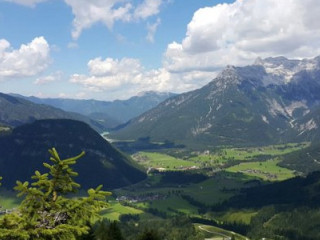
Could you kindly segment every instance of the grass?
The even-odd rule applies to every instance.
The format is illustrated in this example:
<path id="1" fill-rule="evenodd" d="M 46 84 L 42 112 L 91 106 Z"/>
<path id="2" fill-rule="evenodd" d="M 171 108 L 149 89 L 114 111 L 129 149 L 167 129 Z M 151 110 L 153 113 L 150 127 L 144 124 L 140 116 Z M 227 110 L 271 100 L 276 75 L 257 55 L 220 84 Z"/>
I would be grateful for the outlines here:
<path id="1" fill-rule="evenodd" d="M 241 163 L 237 165 L 227 168 L 227 171 L 234 172 L 241 172 L 247 175 L 256 177 L 260 178 L 264 180 L 273 181 L 279 181 L 291 178 L 295 176 L 294 171 L 278 166 L 279 160 L 277 159 L 274 159 L 263 162 L 255 162 Z"/>
<path id="2" fill-rule="evenodd" d="M 188 159 L 188 160 L 196 162 L 207 162 L 213 164 L 221 164 L 231 160 L 242 161 L 254 160 L 263 156 L 271 158 L 278 156 L 284 155 L 310 146 L 310 143 L 306 142 L 302 143 L 290 143 L 286 144 L 274 145 L 259 147 L 237 148 L 224 148 L 214 152 L 207 154 L 198 153 L 194 156 Z"/>
<path id="3" fill-rule="evenodd" d="M 20 204 L 21 200 L 16 196 L 16 192 L 4 190 L 1 190 L 0 193 L 0 205 L 2 208 L 3 209 L 11 209 L 16 207 Z"/>
<path id="4" fill-rule="evenodd" d="M 249 225 L 251 221 L 251 218 L 254 217 L 257 213 L 257 211 L 249 209 L 243 209 L 239 210 L 231 209 L 231 210 L 224 212 L 215 213 L 211 213 L 209 214 L 210 216 L 211 217 L 218 221 L 226 222 L 230 222 L 243 223 Z"/>
<path id="5" fill-rule="evenodd" d="M 201 167 L 217 166 L 221 166 L 225 163 L 228 162 L 229 159 L 225 157 L 220 156 L 215 154 L 203 155 L 200 154 L 200 155 L 193 157 L 189 158 L 188 161 L 195 162 L 193 163 Z"/>
<path id="6" fill-rule="evenodd" d="M 132 155 L 134 160 L 146 168 L 150 167 L 168 171 L 177 170 L 187 170 L 191 167 L 204 168 L 212 167 L 217 168 L 223 168 L 231 162 L 233 165 L 235 161 L 243 162 L 250 161 L 265 161 L 274 159 L 276 157 L 280 156 L 300 150 L 309 146 L 311 144 L 306 142 L 302 143 L 292 143 L 259 147 L 237 148 L 225 148 L 217 150 L 213 152 L 208 151 L 200 152 L 185 153 L 188 155 L 176 157 L 169 155 L 177 155 L 169 151 L 168 154 L 156 152 L 146 152 L 142 151 Z M 278 180 L 285 179 L 287 177 L 282 177 Z"/>
<path id="7" fill-rule="evenodd" d="M 119 202 L 113 201 L 112 203 L 111 201 L 111 206 L 105 210 L 101 212 L 101 216 L 108 219 L 112 221 L 119 220 L 120 215 L 125 214 L 142 214 L 143 212 L 143 211 L 132 207 L 126 206 L 121 205 Z"/>
<path id="8" fill-rule="evenodd" d="M 224 229 L 218 227 L 207 225 L 199 224 L 195 224 L 196 228 L 200 230 L 201 231 L 203 231 L 210 235 L 210 238 L 206 238 L 206 239 L 215 240 L 223 240 L 229 238 L 227 237 L 231 238 L 233 236 L 234 236 L 236 240 L 248 240 L 248 238 L 242 235 L 235 233 L 231 231 L 228 231 Z"/>
<path id="9" fill-rule="evenodd" d="M 227 158 L 232 158 L 235 160 L 253 160 L 258 157 L 264 155 L 270 156 L 271 157 L 283 155 L 287 154 L 294 151 L 300 150 L 309 146 L 311 144 L 306 142 L 305 142 L 303 143 L 292 143 L 276 145 L 272 145 L 268 146 L 251 148 L 233 148 L 222 150 Z"/>
<path id="10" fill-rule="evenodd" d="M 138 153 L 133 155 L 133 158 L 139 163 L 148 168 L 148 167 L 159 168 L 163 168 L 166 170 L 176 170 L 188 168 L 196 165 L 194 162 L 181 159 L 170 156 L 166 154 L 153 152 L 140 152 Z"/>
<path id="11" fill-rule="evenodd" d="M 183 213 L 187 215 L 193 215 L 198 214 L 197 208 L 194 206 L 188 203 L 187 201 L 176 195 L 172 195 L 168 197 L 169 198 L 159 200 L 155 200 L 151 202 L 144 202 L 137 205 L 143 208 L 154 208 L 160 211 L 165 212 L 170 215 L 174 214 L 177 212 Z"/>

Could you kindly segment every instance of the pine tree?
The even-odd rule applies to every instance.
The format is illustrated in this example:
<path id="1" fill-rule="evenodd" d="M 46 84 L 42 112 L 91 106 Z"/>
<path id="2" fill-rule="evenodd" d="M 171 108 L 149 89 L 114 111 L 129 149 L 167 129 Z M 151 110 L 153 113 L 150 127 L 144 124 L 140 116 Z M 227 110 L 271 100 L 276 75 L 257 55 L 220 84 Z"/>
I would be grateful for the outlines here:
<path id="1" fill-rule="evenodd" d="M 56 150 L 53 148 L 49 150 L 51 155 L 50 159 L 52 163 L 44 163 L 43 165 L 49 170 L 48 173 L 42 174 L 37 170 L 32 178 L 35 181 L 30 185 L 28 181 L 23 183 L 18 180 L 15 189 L 19 192 L 18 196 L 25 196 L 17 211 L 7 214 L 0 220 L 0 239 L 7 240 L 27 240 L 31 239 L 46 240 L 73 240 L 80 236 L 88 233 L 90 222 L 97 218 L 101 209 L 108 207 L 105 198 L 112 194 L 101 190 L 102 185 L 94 189 L 88 189 L 88 197 L 71 198 L 67 198 L 66 195 L 77 191 L 80 186 L 72 179 L 79 174 L 72 170 L 71 166 L 75 164 L 77 160 L 83 156 L 84 152 L 74 157 L 63 160 L 61 160 Z"/>
<path id="2" fill-rule="evenodd" d="M 141 234 L 140 235 L 137 239 L 140 240 L 160 240 L 161 238 L 159 236 L 158 232 L 156 230 L 152 229 L 150 230 L 146 230 Z"/>
<path id="3" fill-rule="evenodd" d="M 124 240 L 124 238 L 122 235 L 121 230 L 119 226 L 117 221 L 113 221 L 111 222 L 104 220 L 105 221 L 100 221 L 97 225 L 97 227 L 94 233 L 95 239 L 98 240 Z"/>

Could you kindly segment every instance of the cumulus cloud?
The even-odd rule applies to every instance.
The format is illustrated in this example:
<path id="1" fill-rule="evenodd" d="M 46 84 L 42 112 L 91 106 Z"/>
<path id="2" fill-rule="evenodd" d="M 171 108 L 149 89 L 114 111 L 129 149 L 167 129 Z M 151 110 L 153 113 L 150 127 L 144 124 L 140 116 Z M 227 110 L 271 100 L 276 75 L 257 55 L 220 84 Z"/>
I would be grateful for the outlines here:
<path id="1" fill-rule="evenodd" d="M 148 23 L 147 25 L 148 33 L 146 37 L 147 41 L 151 42 L 152 44 L 154 41 L 154 36 L 157 30 L 157 29 L 161 22 L 160 18 L 158 18 L 155 23 L 152 24 Z"/>
<path id="2" fill-rule="evenodd" d="M 36 4 L 47 1 L 48 0 L 5 0 L 3 1 L 10 2 L 26 6 L 30 7 L 34 7 Z"/>
<path id="3" fill-rule="evenodd" d="M 16 78 L 34 76 L 40 73 L 46 69 L 50 63 L 50 48 L 47 42 L 44 37 L 37 37 L 27 44 L 22 44 L 19 49 L 12 49 L 9 42 L 3 39 L 0 40 L 0 78 L 18 77 Z"/>
<path id="4" fill-rule="evenodd" d="M 140 63 L 137 59 L 125 58 L 119 60 L 117 59 L 107 58 L 104 60 L 100 58 L 96 58 L 88 62 L 89 75 L 84 75 L 76 74 L 72 75 L 70 81 L 73 83 L 78 83 L 83 85 L 93 90 L 112 89 L 121 86 L 125 84 L 135 84 L 141 82 L 141 72 L 143 71 L 142 67 Z"/>
<path id="5" fill-rule="evenodd" d="M 102 23 L 111 29 L 116 21 L 129 22 L 136 21 L 140 19 L 146 19 L 159 13 L 160 6 L 161 4 L 161 0 L 144 0 L 139 6 L 134 6 L 131 1 L 119 0 L 89 0 L 91 1 L 83 0 L 64 0 L 72 9 L 74 15 L 72 37 L 77 40 L 83 30 L 89 28 L 96 23 Z"/>
<path id="6" fill-rule="evenodd" d="M 320 54 L 320 22 L 316 20 L 320 13 L 320 8 L 317 0 L 245 0 L 238 0 L 231 4 L 220 4 L 215 6 L 203 8 L 196 11 L 191 21 L 188 25 L 186 35 L 181 43 L 174 42 L 168 45 L 165 55 L 164 65 L 170 72 L 182 72 L 198 70 L 205 71 L 215 71 L 229 64 L 238 65 L 250 64 L 257 56 L 266 57 L 280 55 L 297 58 L 310 57 Z"/>
<path id="7" fill-rule="evenodd" d="M 212 73 L 205 73 L 194 71 L 186 74 L 178 73 L 171 73 L 164 68 L 148 70 L 144 69 L 142 65 L 138 59 L 127 58 L 119 59 L 105 58 L 107 59 L 97 58 L 88 61 L 88 75 L 80 74 L 73 74 L 70 78 L 70 82 L 81 85 L 83 86 L 85 91 L 97 92 L 101 92 L 103 91 L 108 92 L 110 98 L 113 97 L 109 94 L 113 94 L 119 98 L 119 93 L 125 93 L 124 99 L 137 94 L 142 91 L 148 91 L 152 90 L 157 91 L 170 91 L 181 92 L 193 89 L 198 86 L 199 82 L 204 84 L 203 80 L 212 79 Z"/>

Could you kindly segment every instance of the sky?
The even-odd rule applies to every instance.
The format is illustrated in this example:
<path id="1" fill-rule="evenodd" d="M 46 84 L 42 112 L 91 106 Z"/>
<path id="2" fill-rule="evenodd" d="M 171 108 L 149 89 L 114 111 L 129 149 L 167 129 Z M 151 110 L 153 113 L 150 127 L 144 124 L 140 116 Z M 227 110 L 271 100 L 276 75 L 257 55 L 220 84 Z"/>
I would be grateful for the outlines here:
<path id="1" fill-rule="evenodd" d="M 108 100 L 125 99 L 145 91 L 153 91 L 181 93 L 199 88 L 212 81 L 219 72 L 228 65 L 242 66 L 252 64 L 257 57 L 263 58 L 281 56 L 298 59 L 314 57 L 320 55 L 320 0 L 153 0 L 0 0 L 0 92 L 42 97 Z"/>

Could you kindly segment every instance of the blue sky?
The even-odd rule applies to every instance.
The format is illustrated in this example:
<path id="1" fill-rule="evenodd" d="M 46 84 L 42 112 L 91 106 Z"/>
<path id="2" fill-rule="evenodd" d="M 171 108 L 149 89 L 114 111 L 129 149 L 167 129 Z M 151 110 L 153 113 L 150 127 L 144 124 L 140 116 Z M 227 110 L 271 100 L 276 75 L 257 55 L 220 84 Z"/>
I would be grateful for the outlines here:
<path id="1" fill-rule="evenodd" d="M 320 8 L 317 0 L 238 0 L 234 1 L 202 0 L 49 0 L 0 0 L 0 92 L 32 95 L 40 97 L 91 98 L 103 100 L 126 99 L 142 91 L 160 91 L 183 92 L 199 88 L 210 81 L 227 65 L 243 65 L 252 64 L 256 58 L 282 55 L 291 58 L 309 58 L 320 54 Z"/>

